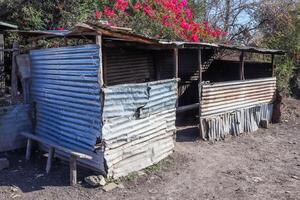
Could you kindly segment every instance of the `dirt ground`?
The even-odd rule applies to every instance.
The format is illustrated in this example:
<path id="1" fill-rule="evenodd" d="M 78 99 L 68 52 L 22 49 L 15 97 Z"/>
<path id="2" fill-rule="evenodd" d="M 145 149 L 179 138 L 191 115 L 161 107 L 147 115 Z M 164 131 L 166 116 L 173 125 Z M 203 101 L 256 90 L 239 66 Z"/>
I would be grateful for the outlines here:
<path id="1" fill-rule="evenodd" d="M 125 187 L 115 189 L 109 192 L 105 192 L 100 188 L 90 188 L 82 179 L 93 172 L 82 169 L 79 170 L 79 176 L 80 184 L 74 187 L 68 186 L 69 174 L 68 165 L 56 161 L 49 176 L 44 173 L 46 158 L 38 152 L 34 153 L 33 158 L 29 163 L 24 161 L 24 150 L 20 151 L 10 152 L 4 155 L 10 160 L 11 164 L 9 168 L 0 172 L 0 199 L 24 199 L 28 200 L 39 199 L 61 199 L 65 200 L 86 199 L 139 199 L 179 199 L 261 199 L 300 199 L 300 100 L 287 99 L 284 104 L 283 123 L 271 125 L 269 129 L 261 129 L 257 132 L 245 134 L 238 137 L 230 137 L 223 141 L 212 143 L 196 140 L 197 130 L 192 128 L 184 130 L 178 132 L 176 146 L 174 154 L 159 165 L 160 170 L 149 170 L 146 175 L 132 176 L 122 182 Z"/>

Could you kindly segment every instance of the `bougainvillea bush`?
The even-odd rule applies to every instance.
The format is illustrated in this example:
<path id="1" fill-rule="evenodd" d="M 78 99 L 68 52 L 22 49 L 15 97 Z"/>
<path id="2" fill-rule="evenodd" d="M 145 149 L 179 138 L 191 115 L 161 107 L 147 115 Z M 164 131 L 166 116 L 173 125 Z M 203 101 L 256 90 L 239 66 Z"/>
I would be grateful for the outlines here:
<path id="1" fill-rule="evenodd" d="M 215 41 L 225 37 L 227 34 L 220 29 L 210 27 L 208 22 L 196 23 L 193 19 L 193 15 L 187 0 L 149 0 L 145 1 L 137 0 L 103 0 L 98 2 L 94 15 L 94 20 L 99 21 L 106 21 L 109 25 L 130 27 L 137 33 L 156 38 L 165 39 L 175 39 L 195 42 L 202 41 Z"/>

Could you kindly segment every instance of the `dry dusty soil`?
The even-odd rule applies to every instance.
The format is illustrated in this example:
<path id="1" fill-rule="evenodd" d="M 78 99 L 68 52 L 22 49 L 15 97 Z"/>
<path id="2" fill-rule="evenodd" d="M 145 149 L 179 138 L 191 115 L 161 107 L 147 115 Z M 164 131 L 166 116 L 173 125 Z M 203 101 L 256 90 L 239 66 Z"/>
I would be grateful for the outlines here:
<path id="1" fill-rule="evenodd" d="M 68 166 L 64 163 L 56 161 L 49 176 L 44 173 L 46 158 L 38 152 L 34 153 L 33 158 L 30 162 L 24 162 L 24 150 L 12 152 L 0 156 L 6 156 L 10 161 L 10 168 L 0 171 L 0 199 L 24 199 L 28 200 L 37 199 L 61 199 L 65 200 L 86 199 L 140 199 L 249 199 L 300 199 L 300 100 L 287 99 L 284 105 L 283 123 L 271 125 L 269 129 L 261 129 L 257 132 L 245 134 L 238 137 L 230 137 L 223 141 L 212 143 L 196 140 L 197 132 L 193 127 L 184 131 L 179 131 L 174 154 L 158 165 L 149 169 L 145 175 L 132 175 L 122 181 L 124 188 L 117 188 L 109 192 L 105 192 L 100 188 L 91 188 L 82 179 L 93 172 L 82 169 L 79 170 L 79 176 L 80 184 L 74 187 L 68 186 L 69 175 Z"/>

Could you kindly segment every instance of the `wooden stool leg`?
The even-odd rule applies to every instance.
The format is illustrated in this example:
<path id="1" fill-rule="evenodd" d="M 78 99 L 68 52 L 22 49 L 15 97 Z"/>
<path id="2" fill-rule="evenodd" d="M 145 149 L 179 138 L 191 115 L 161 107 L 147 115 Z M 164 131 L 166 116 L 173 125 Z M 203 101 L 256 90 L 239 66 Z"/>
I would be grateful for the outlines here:
<path id="1" fill-rule="evenodd" d="M 27 139 L 26 155 L 26 159 L 27 161 L 30 160 L 31 154 L 32 140 L 31 139 Z"/>
<path id="2" fill-rule="evenodd" d="M 77 157 L 73 155 L 71 155 L 70 158 L 70 185 L 73 186 L 77 184 L 77 167 L 76 163 Z"/>
<path id="3" fill-rule="evenodd" d="M 50 147 L 47 160 L 46 171 L 47 175 L 49 173 L 51 168 L 52 160 L 53 157 L 55 152 L 55 148 L 51 147 Z"/>

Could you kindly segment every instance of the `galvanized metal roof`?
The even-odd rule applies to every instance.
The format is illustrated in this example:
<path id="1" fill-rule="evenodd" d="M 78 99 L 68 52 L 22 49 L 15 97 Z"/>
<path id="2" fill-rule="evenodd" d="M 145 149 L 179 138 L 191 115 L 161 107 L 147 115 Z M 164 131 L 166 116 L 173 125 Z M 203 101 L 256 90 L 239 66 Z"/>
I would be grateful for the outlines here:
<path id="1" fill-rule="evenodd" d="M 210 47 L 215 48 L 236 50 L 241 51 L 258 53 L 277 54 L 285 54 L 285 51 L 281 50 L 270 49 L 255 47 L 246 46 L 238 45 L 222 44 L 214 43 L 196 42 L 176 41 L 172 41 L 160 40 L 133 33 L 131 29 L 119 27 L 110 26 L 105 24 L 98 23 L 94 24 L 90 23 L 79 23 L 70 29 L 69 31 L 65 30 L 62 31 L 58 30 L 37 30 L 29 31 L 17 30 L 16 32 L 22 33 L 27 35 L 31 37 L 67 37 L 95 35 L 101 35 L 105 38 L 103 39 L 107 38 L 110 40 L 115 40 L 128 42 L 132 42 L 151 45 L 156 45 L 161 47 L 176 48 L 189 48 Z"/>

